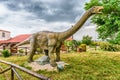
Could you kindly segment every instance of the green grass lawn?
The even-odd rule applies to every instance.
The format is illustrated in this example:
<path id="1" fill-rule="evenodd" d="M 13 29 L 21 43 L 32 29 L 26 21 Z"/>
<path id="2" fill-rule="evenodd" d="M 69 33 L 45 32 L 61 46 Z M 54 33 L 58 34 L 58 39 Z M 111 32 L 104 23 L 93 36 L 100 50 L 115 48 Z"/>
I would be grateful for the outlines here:
<path id="1" fill-rule="evenodd" d="M 61 60 L 71 65 L 66 66 L 64 71 L 58 72 L 53 72 L 41 71 L 36 72 L 39 73 L 45 76 L 49 77 L 54 80 L 120 80 L 120 53 L 118 52 L 112 52 L 94 51 L 90 52 L 92 51 L 88 52 L 76 53 L 62 53 L 61 56 Z M 6 58 L 0 57 L 1 60 L 3 60 L 11 62 L 19 65 L 23 65 L 26 61 L 27 60 L 27 56 L 12 56 L 8 58 Z M 23 80 L 39 80 L 34 78 L 33 78 L 22 72 L 19 73 L 26 79 Z M 34 59 L 35 58 L 36 59 L 42 55 L 35 55 Z M 0 76 L 1 80 L 5 80 L 1 74 Z M 5 65 L 0 64 L 0 66 L 2 65 L 4 68 L 4 66 Z M 9 73 L 8 74 L 9 76 Z"/>

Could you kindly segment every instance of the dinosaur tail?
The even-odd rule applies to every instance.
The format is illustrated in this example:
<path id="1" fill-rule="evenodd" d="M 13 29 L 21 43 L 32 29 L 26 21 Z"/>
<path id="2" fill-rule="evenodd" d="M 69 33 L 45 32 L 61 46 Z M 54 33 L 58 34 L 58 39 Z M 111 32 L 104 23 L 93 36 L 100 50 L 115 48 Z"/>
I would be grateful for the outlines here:
<path id="1" fill-rule="evenodd" d="M 29 44 L 29 39 L 27 39 L 19 43 L 12 47 L 14 47 L 14 48 L 25 44 Z"/>

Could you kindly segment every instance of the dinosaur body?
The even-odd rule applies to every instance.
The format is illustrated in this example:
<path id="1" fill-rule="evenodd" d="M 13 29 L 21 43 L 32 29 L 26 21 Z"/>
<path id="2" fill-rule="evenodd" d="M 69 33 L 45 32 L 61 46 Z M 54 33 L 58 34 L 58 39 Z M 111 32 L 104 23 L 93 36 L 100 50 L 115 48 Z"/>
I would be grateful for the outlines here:
<path id="1" fill-rule="evenodd" d="M 54 61 L 60 61 L 60 48 L 63 40 L 60 40 L 58 36 L 59 36 L 59 33 L 55 32 L 45 31 L 42 31 L 32 34 L 32 36 L 29 36 L 31 37 L 22 42 L 17 44 L 18 45 L 16 45 L 13 47 L 20 46 L 21 45 L 30 43 L 31 46 L 30 53 L 28 60 L 28 62 L 32 62 L 33 60 L 34 52 L 35 54 L 36 50 L 38 47 L 42 49 L 43 50 L 45 50 L 45 55 L 50 57 L 50 61 L 51 59 L 50 63 L 54 63 L 50 65 L 56 66 L 56 62 L 55 64 Z M 56 57 L 55 59 L 54 53 L 56 53 Z M 49 51 L 49 55 L 48 53 Z"/>
<path id="2" fill-rule="evenodd" d="M 60 59 L 60 48 L 63 41 L 74 34 L 74 33 L 78 31 L 89 17 L 94 14 L 100 13 L 100 10 L 104 8 L 101 6 L 95 6 L 93 7 L 87 11 L 85 13 L 79 21 L 71 28 L 66 31 L 62 32 L 54 32 L 46 31 L 42 31 L 35 33 L 27 40 L 20 43 L 15 46 L 18 46 L 24 44 L 28 42 L 30 42 L 31 46 L 30 55 L 28 59 L 29 62 L 32 62 L 33 61 L 33 57 L 36 50 L 36 48 L 40 47 L 41 49 L 45 50 L 49 50 L 47 51 L 46 51 L 46 55 L 48 55 L 50 59 L 50 62 L 51 66 L 55 67 L 57 65 L 55 61 L 59 61 Z M 56 57 L 55 57 L 54 53 L 56 53 Z"/>

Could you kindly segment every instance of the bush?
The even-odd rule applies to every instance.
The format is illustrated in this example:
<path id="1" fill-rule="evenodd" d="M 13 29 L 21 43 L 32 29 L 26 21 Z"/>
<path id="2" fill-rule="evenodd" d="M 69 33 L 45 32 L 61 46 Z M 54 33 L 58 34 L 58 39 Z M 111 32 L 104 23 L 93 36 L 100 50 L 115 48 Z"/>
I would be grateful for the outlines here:
<path id="1" fill-rule="evenodd" d="M 40 53 L 42 53 L 42 49 L 41 48 L 37 48 L 37 52 Z"/>
<path id="2" fill-rule="evenodd" d="M 3 50 L 2 53 L 4 57 L 9 57 L 11 55 L 9 51 L 7 50 Z"/>
<path id="3" fill-rule="evenodd" d="M 120 45 L 108 43 L 109 42 L 101 42 L 100 44 L 100 48 L 105 51 L 120 51 Z"/>
<path id="4" fill-rule="evenodd" d="M 98 46 L 99 44 L 99 42 L 97 42 L 93 41 L 90 46 Z"/>
<path id="5" fill-rule="evenodd" d="M 87 45 L 86 44 L 82 44 L 78 47 L 82 49 L 82 51 L 86 52 L 86 49 Z"/>

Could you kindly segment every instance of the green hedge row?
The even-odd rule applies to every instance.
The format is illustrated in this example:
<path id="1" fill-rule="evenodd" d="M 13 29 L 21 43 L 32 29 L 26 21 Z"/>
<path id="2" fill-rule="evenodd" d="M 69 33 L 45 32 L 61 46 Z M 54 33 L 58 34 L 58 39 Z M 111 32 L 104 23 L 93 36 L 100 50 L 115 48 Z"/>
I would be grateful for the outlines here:
<path id="1" fill-rule="evenodd" d="M 101 42 L 99 45 L 102 50 L 107 51 L 120 51 L 120 45 L 116 44 L 112 44 L 107 42 Z"/>

